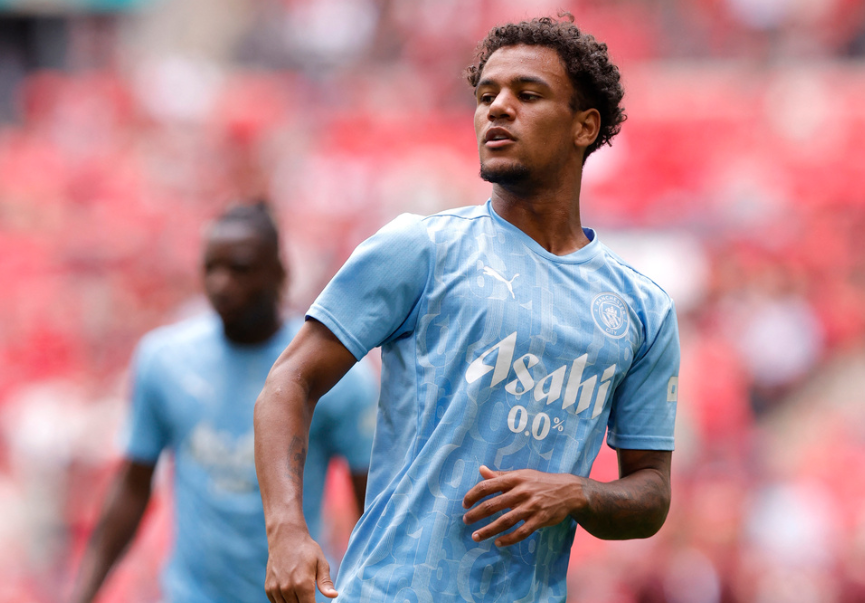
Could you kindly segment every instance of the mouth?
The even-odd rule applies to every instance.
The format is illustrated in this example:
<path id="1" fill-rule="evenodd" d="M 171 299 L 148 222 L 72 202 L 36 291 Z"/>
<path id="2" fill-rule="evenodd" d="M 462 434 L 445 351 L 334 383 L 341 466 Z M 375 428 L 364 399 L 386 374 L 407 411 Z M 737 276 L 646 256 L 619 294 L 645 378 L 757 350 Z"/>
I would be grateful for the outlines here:
<path id="1" fill-rule="evenodd" d="M 227 317 L 231 317 L 240 314 L 242 309 L 239 305 L 232 300 L 221 297 L 211 296 L 209 300 L 213 308 L 220 316 Z"/>
<path id="2" fill-rule="evenodd" d="M 514 136 L 506 129 L 499 127 L 493 127 L 486 131 L 483 139 L 484 143 L 487 148 L 499 148 L 507 146 L 515 142 L 516 140 Z"/>

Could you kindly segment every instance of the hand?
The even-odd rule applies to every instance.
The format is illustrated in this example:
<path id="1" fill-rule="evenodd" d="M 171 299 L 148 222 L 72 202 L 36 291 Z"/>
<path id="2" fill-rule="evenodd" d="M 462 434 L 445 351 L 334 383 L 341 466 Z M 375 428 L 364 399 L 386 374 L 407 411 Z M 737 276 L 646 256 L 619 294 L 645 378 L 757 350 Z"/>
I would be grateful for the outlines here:
<path id="1" fill-rule="evenodd" d="M 495 546 L 508 546 L 524 540 L 539 528 L 555 525 L 566 519 L 571 512 L 584 502 L 581 478 L 573 475 L 548 473 L 528 469 L 512 471 L 494 471 L 482 465 L 479 472 L 484 479 L 470 490 L 464 498 L 463 507 L 471 510 L 465 514 L 463 519 L 466 524 L 472 524 L 505 509 L 511 509 L 489 524 L 473 533 L 472 538 L 477 542 L 484 540 L 506 531 L 522 520 L 523 524 L 514 531 L 495 540 Z M 472 508 L 479 501 L 494 493 L 501 493 Z"/>
<path id="2" fill-rule="evenodd" d="M 316 584 L 323 595 L 332 599 L 338 595 L 330 576 L 329 565 L 319 545 L 301 528 L 291 529 L 287 527 L 282 535 L 278 533 L 269 535 L 269 555 L 266 573 L 265 590 L 270 603 L 315 603 L 315 592 Z M 298 539 L 298 531 L 305 535 Z"/>

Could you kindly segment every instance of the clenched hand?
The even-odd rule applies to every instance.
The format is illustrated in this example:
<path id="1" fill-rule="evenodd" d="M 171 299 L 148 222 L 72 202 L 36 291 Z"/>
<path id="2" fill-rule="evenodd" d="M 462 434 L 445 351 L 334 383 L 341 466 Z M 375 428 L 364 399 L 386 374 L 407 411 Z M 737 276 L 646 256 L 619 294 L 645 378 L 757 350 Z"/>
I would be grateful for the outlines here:
<path id="1" fill-rule="evenodd" d="M 270 603 L 315 603 L 315 594 L 316 584 L 323 595 L 332 599 L 338 594 L 333 585 L 329 565 L 320 547 L 308 534 L 299 539 L 296 533 L 291 537 L 280 537 L 269 536 L 269 556 L 266 573 L 265 590 Z M 280 542 L 285 542 L 285 546 L 281 546 Z"/>

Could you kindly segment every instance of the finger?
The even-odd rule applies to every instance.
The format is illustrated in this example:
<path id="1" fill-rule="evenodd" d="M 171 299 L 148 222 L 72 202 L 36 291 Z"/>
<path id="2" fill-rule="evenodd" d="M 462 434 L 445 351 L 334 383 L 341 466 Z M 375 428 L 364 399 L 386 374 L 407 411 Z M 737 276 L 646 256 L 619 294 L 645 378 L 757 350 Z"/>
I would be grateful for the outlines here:
<path id="1" fill-rule="evenodd" d="M 506 487 L 498 477 L 493 479 L 484 481 L 477 484 L 470 489 L 463 498 L 463 507 L 468 510 L 479 501 L 493 494 L 504 491 Z"/>
<path id="2" fill-rule="evenodd" d="M 265 585 L 265 589 L 266 595 L 268 599 L 271 603 L 285 603 L 285 600 L 281 594 L 281 590 L 278 585 L 274 587 Z"/>
<path id="3" fill-rule="evenodd" d="M 528 521 L 509 534 L 504 535 L 496 539 L 493 543 L 498 547 L 503 547 L 515 544 L 524 540 L 533 534 L 540 526 L 530 518 Z"/>
<path id="4" fill-rule="evenodd" d="M 525 517 L 525 513 L 521 511 L 515 510 L 508 513 L 504 514 L 488 525 L 476 531 L 472 534 L 472 538 L 476 543 L 502 533 L 516 525 L 519 521 Z"/>
<path id="5" fill-rule="evenodd" d="M 464 514 L 463 518 L 464 524 L 471 524 L 490 516 L 498 512 L 507 508 L 512 508 L 518 504 L 520 496 L 511 491 L 486 499 Z"/>
<path id="6" fill-rule="evenodd" d="M 328 561 L 320 559 L 317 566 L 316 582 L 321 593 L 328 598 L 334 598 L 339 594 L 334 587 L 330 574 Z"/>
<path id="7" fill-rule="evenodd" d="M 286 597 L 286 603 L 310 603 L 316 603 L 315 596 L 316 587 L 314 582 L 295 587 L 293 597 Z"/>
<path id="8" fill-rule="evenodd" d="M 477 484 L 465 495 L 463 503 L 464 508 L 471 508 L 477 501 L 497 492 L 501 492 L 513 486 L 514 481 L 511 472 L 499 472 L 497 475 L 487 478 Z"/>
<path id="9" fill-rule="evenodd" d="M 491 469 L 484 465 L 482 465 L 479 470 L 480 473 L 484 479 L 490 479 L 504 474 L 506 472 L 499 471 L 495 471 Z"/>
<path id="10" fill-rule="evenodd" d="M 286 603 L 286 601 L 282 594 L 280 588 L 272 592 L 267 592 L 268 599 L 273 603 Z"/>

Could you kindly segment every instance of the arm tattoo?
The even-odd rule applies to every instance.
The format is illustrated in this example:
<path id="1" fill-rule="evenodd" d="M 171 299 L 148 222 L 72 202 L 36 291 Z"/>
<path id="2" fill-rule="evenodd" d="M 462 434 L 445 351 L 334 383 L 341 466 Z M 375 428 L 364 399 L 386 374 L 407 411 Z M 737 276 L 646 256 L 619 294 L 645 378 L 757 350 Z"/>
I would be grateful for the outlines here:
<path id="1" fill-rule="evenodd" d="M 307 454 L 307 450 L 301 437 L 294 436 L 289 446 L 288 453 L 288 458 L 287 475 L 294 483 L 302 484 L 304 466 Z"/>

